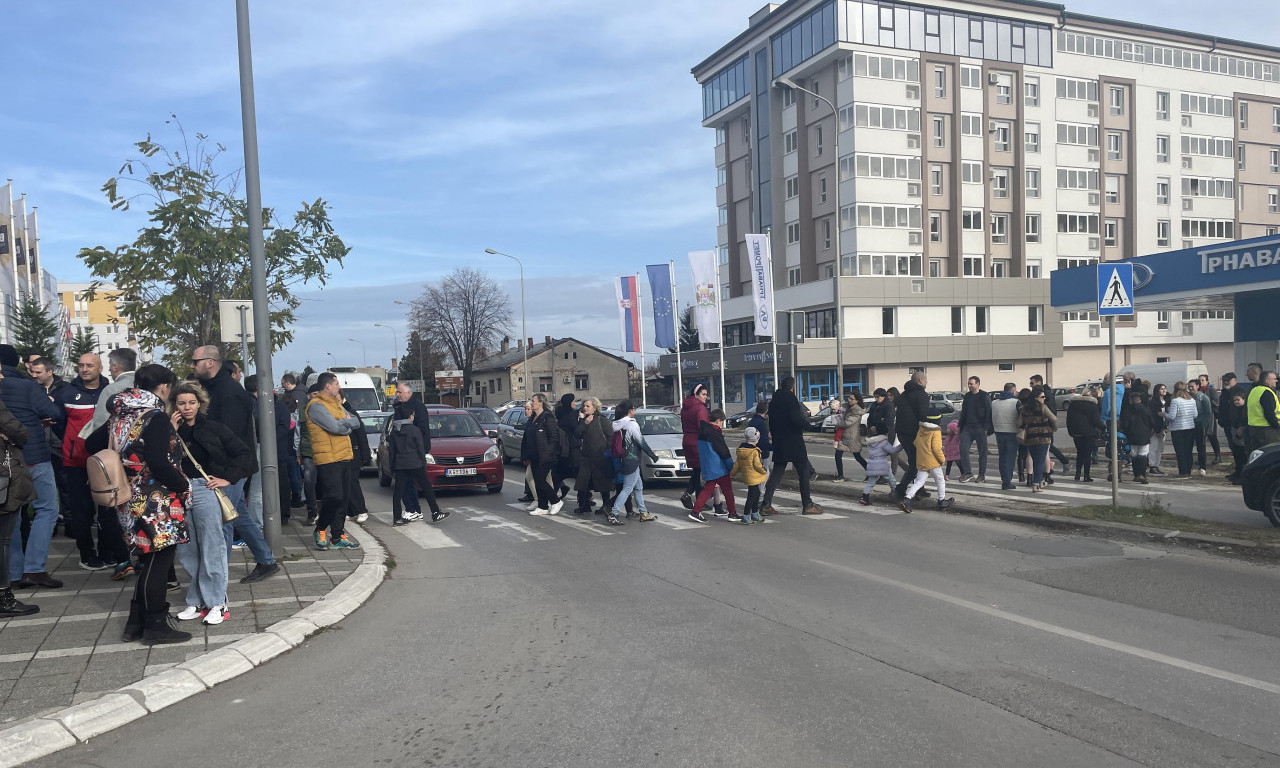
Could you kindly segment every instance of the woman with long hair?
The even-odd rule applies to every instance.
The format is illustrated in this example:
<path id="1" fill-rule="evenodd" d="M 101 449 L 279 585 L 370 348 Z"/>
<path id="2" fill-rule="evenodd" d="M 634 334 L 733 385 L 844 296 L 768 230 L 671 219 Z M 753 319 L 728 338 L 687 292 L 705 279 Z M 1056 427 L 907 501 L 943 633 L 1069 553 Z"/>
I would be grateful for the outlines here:
<path id="1" fill-rule="evenodd" d="M 1159 468 L 1164 448 L 1167 425 L 1166 416 L 1167 408 L 1170 396 L 1163 382 L 1152 386 L 1148 407 L 1152 418 L 1152 436 L 1149 444 L 1148 463 L 1148 472 L 1153 475 L 1165 475 Z"/>
<path id="2" fill-rule="evenodd" d="M 835 461 L 837 476 L 833 481 L 844 482 L 843 459 L 844 452 L 851 453 L 854 458 L 865 470 L 867 466 L 866 460 L 862 455 L 863 446 L 862 419 L 867 410 L 860 390 L 854 389 L 846 398 L 840 424 L 841 434 L 839 439 L 835 441 Z"/>
<path id="3" fill-rule="evenodd" d="M 1192 452 L 1195 440 L 1195 420 L 1198 414 L 1198 405 L 1188 390 L 1187 382 L 1175 382 L 1174 392 L 1166 407 L 1166 418 L 1169 430 L 1174 446 L 1178 469 L 1178 479 L 1186 479 L 1191 477 L 1192 467 Z"/>
<path id="4" fill-rule="evenodd" d="M 1019 423 L 1024 432 L 1023 443 L 1026 447 L 1032 462 L 1032 476 L 1029 478 L 1033 492 L 1043 492 L 1045 483 L 1048 451 L 1057 428 L 1057 418 L 1045 404 L 1046 392 L 1044 387 L 1038 386 L 1031 390 L 1030 395 L 1023 403 L 1019 413 Z"/>

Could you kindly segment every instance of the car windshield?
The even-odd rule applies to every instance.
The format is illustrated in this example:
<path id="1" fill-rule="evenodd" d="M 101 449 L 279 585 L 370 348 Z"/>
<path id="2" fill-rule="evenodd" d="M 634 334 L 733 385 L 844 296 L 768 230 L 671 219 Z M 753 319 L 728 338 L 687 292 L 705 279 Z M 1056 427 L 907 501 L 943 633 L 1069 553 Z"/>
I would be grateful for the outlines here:
<path id="1" fill-rule="evenodd" d="M 343 393 L 353 409 L 357 411 L 381 411 L 383 407 L 383 399 L 374 389 L 362 389 L 352 388 L 343 390 Z"/>
<path id="2" fill-rule="evenodd" d="M 433 440 L 437 437 L 484 437 L 485 435 L 474 418 L 469 414 L 447 414 L 431 413 L 429 423 Z"/>
<path id="3" fill-rule="evenodd" d="M 637 414 L 635 418 L 643 435 L 678 434 L 682 433 L 681 423 L 675 415 L 663 413 L 655 414 Z"/>
<path id="4" fill-rule="evenodd" d="M 500 422 L 500 418 L 494 411 L 487 409 L 479 409 L 469 411 L 480 424 L 490 424 Z"/>
<path id="5" fill-rule="evenodd" d="M 386 416 L 385 414 L 362 416 L 361 418 L 366 434 L 379 434 L 384 424 Z"/>

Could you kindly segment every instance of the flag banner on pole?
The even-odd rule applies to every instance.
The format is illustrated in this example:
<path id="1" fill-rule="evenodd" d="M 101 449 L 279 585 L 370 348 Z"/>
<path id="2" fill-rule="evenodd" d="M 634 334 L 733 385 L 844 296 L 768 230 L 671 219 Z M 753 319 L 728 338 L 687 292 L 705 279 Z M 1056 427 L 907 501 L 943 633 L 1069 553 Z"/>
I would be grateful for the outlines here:
<path id="1" fill-rule="evenodd" d="M 752 279 L 752 296 L 754 304 L 755 336 L 773 337 L 775 333 L 775 321 L 772 310 L 772 296 L 773 286 L 769 236 L 762 234 L 747 234 L 745 238 L 748 254 L 749 269 Z"/>
<path id="2" fill-rule="evenodd" d="M 621 325 L 621 348 L 626 352 L 640 352 L 640 325 L 639 304 L 637 300 L 637 279 L 635 275 L 615 278 L 615 288 L 619 309 Z"/>
<path id="3" fill-rule="evenodd" d="M 721 332 L 718 316 L 719 289 L 717 264 L 715 251 L 695 251 L 688 254 L 691 270 L 693 274 L 695 294 L 695 317 L 700 343 L 706 344 L 713 343 L 718 345 L 721 341 Z"/>
<path id="4" fill-rule="evenodd" d="M 673 349 L 677 347 L 674 327 L 674 298 L 672 294 L 672 285 L 670 264 L 646 266 L 651 292 L 655 332 L 653 341 L 658 348 Z"/>

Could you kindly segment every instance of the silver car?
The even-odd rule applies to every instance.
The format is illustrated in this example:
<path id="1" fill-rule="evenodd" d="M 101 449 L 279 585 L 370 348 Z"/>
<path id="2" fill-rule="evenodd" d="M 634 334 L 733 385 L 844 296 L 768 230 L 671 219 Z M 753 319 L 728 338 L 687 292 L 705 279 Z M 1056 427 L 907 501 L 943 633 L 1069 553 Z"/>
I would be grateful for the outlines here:
<path id="1" fill-rule="evenodd" d="M 687 479 L 691 474 L 684 453 L 682 445 L 683 434 L 679 417 L 671 412 L 656 408 L 637 410 L 634 415 L 646 442 L 658 458 L 656 462 L 644 454 L 641 471 L 644 482 L 648 483 L 655 480 L 676 481 Z"/>

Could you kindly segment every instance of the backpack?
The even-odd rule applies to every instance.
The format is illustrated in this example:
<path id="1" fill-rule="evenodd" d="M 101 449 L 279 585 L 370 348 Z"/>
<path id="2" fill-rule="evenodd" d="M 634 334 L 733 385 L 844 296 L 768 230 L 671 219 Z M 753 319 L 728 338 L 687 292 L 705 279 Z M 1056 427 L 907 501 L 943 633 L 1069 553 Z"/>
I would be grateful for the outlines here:
<path id="1" fill-rule="evenodd" d="M 623 431 L 619 429 L 614 431 L 610 451 L 611 458 L 623 458 L 626 454 Z"/>
<path id="2" fill-rule="evenodd" d="M 115 444 L 115 438 L 113 433 L 110 446 L 87 457 L 86 471 L 93 501 L 100 506 L 117 507 L 126 503 L 132 494 L 132 490 L 123 461 Z"/>

